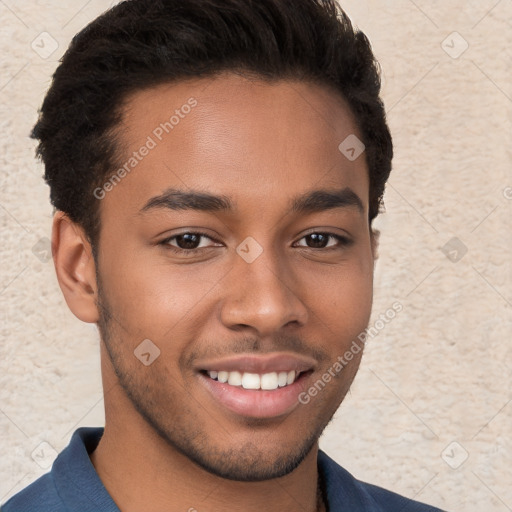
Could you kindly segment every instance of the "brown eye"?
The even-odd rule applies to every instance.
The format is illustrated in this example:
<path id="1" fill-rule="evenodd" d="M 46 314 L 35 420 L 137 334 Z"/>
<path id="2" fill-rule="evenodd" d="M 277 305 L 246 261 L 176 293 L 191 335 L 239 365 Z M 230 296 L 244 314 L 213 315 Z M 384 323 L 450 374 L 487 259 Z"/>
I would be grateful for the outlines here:
<path id="1" fill-rule="evenodd" d="M 314 232 L 316 233 L 311 233 L 303 237 L 301 240 L 306 240 L 308 245 L 300 245 L 301 247 L 305 247 L 313 249 L 329 249 L 338 247 L 342 247 L 350 245 L 353 242 L 346 237 L 336 234 L 332 233 Z M 330 239 L 335 239 L 338 243 L 327 245 Z"/>
<path id="2" fill-rule="evenodd" d="M 175 238 L 177 244 L 179 248 L 184 249 L 196 249 L 200 241 L 201 235 L 194 233 L 186 233 L 181 235 L 177 235 Z"/>
<path id="3" fill-rule="evenodd" d="M 324 248 L 329 240 L 330 236 L 322 233 L 312 233 L 314 234 L 307 235 L 305 238 L 312 242 L 314 248 Z"/>
<path id="4" fill-rule="evenodd" d="M 180 234 L 171 236 L 159 243 L 163 245 L 173 252 L 185 254 L 183 253 L 193 254 L 204 249 L 208 249 L 215 246 L 207 243 L 210 241 L 216 242 L 211 237 L 204 233 L 198 232 L 186 232 Z"/>

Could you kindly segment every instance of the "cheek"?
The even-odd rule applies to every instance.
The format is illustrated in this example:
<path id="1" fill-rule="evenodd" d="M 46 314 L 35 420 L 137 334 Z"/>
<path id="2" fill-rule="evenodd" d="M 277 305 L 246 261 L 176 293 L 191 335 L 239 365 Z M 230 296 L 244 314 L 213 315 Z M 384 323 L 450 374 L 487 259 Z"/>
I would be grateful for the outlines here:
<path id="1" fill-rule="evenodd" d="M 201 310 L 200 306 L 206 295 L 219 281 L 223 274 L 214 273 L 210 268 L 208 272 L 195 270 L 190 266 L 172 266 L 165 263 L 153 263 L 146 255 L 139 257 L 111 259 L 109 263 L 102 266 L 102 280 L 109 304 L 112 309 L 116 319 L 126 333 L 133 336 L 160 339 L 165 336 L 171 336 L 172 331 L 182 329 L 184 325 L 189 325 L 191 320 L 197 321 L 197 315 Z"/>
<path id="2" fill-rule="evenodd" d="M 359 260 L 354 260 L 351 264 L 332 270 L 326 275 L 317 278 L 313 302 L 315 310 L 324 320 L 334 333 L 365 329 L 367 325 L 371 312 L 373 296 L 373 268 L 364 257 Z"/>

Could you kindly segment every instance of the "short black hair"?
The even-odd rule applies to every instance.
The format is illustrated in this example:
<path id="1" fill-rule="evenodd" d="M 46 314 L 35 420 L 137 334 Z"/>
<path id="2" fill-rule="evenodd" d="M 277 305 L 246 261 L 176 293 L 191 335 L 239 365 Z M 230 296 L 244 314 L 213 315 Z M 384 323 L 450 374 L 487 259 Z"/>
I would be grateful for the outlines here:
<path id="1" fill-rule="evenodd" d="M 31 136 L 39 141 L 37 154 L 45 164 L 45 179 L 50 188 L 50 200 L 55 208 L 66 213 L 72 221 L 82 226 L 94 250 L 98 241 L 100 227 L 99 200 L 92 192 L 114 172 L 120 160 L 116 131 L 121 119 L 123 101 L 132 93 L 150 87 L 192 78 L 212 77 L 223 71 L 246 73 L 270 82 L 283 79 L 302 80 L 325 85 L 338 92 L 348 103 L 362 136 L 369 173 L 369 224 L 379 213 L 385 186 L 391 170 L 392 142 L 380 96 L 380 69 L 367 38 L 361 31 L 354 29 L 348 16 L 334 0 L 125 0 L 94 20 L 74 37 L 55 72 Z"/>

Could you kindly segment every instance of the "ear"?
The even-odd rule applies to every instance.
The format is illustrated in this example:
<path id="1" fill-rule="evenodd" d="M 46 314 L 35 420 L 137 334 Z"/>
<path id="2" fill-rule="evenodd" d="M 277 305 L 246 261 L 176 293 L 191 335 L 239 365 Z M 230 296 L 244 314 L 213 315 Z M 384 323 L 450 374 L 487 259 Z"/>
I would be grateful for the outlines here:
<path id="1" fill-rule="evenodd" d="M 371 249 L 373 257 L 375 263 L 379 256 L 378 251 L 379 245 L 380 231 L 371 227 L 370 226 L 370 231 Z"/>
<path id="2" fill-rule="evenodd" d="M 82 321 L 90 323 L 97 323 L 99 316 L 96 304 L 97 300 L 97 286 L 94 260 L 91 246 L 82 228 L 75 223 L 62 211 L 57 211 L 54 216 L 52 230 L 52 254 L 58 282 L 67 304 L 74 315 Z"/>

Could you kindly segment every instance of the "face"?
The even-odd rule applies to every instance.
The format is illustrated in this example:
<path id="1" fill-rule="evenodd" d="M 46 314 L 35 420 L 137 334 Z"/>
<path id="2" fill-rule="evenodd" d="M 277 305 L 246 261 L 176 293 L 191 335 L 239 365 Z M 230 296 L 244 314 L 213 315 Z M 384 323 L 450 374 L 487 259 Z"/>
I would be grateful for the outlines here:
<path id="1" fill-rule="evenodd" d="M 121 170 L 100 192 L 101 229 L 97 262 L 99 328 L 117 379 L 133 408 L 123 414 L 139 414 L 172 447 L 210 472 L 229 479 L 253 481 L 279 477 L 293 470 L 308 454 L 346 394 L 357 371 L 362 352 L 345 362 L 340 372 L 332 368 L 368 324 L 372 301 L 373 257 L 371 233 L 368 222 L 368 173 L 364 154 L 355 160 L 346 158 L 337 146 L 350 135 L 361 136 L 345 103 L 335 93 L 317 85 L 286 81 L 270 84 L 225 73 L 217 78 L 191 81 L 140 91 L 128 99 L 119 131 Z"/>

